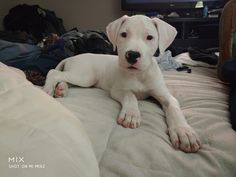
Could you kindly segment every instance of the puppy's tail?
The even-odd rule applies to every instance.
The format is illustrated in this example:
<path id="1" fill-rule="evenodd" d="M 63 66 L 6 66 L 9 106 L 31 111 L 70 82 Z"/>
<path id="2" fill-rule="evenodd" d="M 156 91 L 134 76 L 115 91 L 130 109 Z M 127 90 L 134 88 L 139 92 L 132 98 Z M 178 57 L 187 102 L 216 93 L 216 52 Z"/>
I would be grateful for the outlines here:
<path id="1" fill-rule="evenodd" d="M 56 67 L 55 70 L 62 71 L 64 70 L 64 66 L 66 62 L 67 59 L 62 60 Z"/>

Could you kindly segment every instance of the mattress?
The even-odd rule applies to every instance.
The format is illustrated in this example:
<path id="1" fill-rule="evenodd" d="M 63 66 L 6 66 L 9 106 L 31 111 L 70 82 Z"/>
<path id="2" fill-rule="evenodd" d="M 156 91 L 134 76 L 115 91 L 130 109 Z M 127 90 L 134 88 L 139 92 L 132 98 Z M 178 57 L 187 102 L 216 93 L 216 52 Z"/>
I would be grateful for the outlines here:
<path id="1" fill-rule="evenodd" d="M 110 98 L 109 93 L 97 88 L 84 88 L 74 87 L 70 88 L 67 97 L 55 99 L 68 109 L 82 122 L 87 133 L 91 141 L 99 165 L 101 177 L 191 177 L 235 177 L 236 173 L 236 134 L 231 128 L 228 117 L 228 87 L 220 82 L 216 76 L 216 69 L 199 66 L 192 67 L 192 73 L 172 71 L 164 71 L 163 74 L 167 85 L 172 94 L 178 99 L 184 114 L 188 122 L 196 131 L 200 136 L 202 147 L 197 153 L 187 153 L 174 149 L 171 144 L 167 131 L 167 126 L 165 120 L 165 115 L 158 102 L 151 98 L 139 101 L 139 106 L 142 118 L 141 126 L 136 129 L 127 129 L 122 127 L 115 122 L 121 108 L 120 104 L 114 100 Z"/>
<path id="2" fill-rule="evenodd" d="M 167 133 L 167 127 L 164 113 L 159 103 L 151 98 L 139 101 L 139 106 L 142 118 L 141 126 L 136 129 L 125 129 L 115 122 L 121 108 L 120 104 L 111 98 L 109 93 L 97 88 L 85 88 L 73 87 L 69 89 L 68 97 L 52 99 L 12 70 L 1 64 L 0 69 L 0 101 L 0 166 L 1 176 L 8 177 L 14 176 L 23 177 L 35 177 L 39 176 L 62 177 L 68 176 L 73 177 L 175 177 L 235 177 L 236 171 L 236 134 L 231 128 L 228 117 L 228 87 L 219 81 L 216 76 L 216 69 L 199 66 L 191 66 L 192 72 L 163 71 L 164 78 L 170 91 L 179 101 L 184 114 L 188 122 L 200 136 L 202 147 L 197 153 L 186 153 L 173 148 Z"/>

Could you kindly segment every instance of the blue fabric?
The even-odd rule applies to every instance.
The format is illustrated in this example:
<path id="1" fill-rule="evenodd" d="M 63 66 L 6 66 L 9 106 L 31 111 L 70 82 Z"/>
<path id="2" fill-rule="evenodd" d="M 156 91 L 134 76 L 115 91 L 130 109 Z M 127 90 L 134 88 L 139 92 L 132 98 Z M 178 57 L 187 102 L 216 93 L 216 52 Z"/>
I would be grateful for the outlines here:
<path id="1" fill-rule="evenodd" d="M 57 43 L 48 50 L 43 50 L 39 47 L 35 45 L 33 45 L 22 43 L 15 43 L 2 40 L 0 40 L 0 61 L 7 65 L 12 66 L 18 68 L 22 70 L 35 70 L 40 72 L 44 75 L 46 75 L 50 69 L 52 69 L 56 67 L 59 62 L 63 59 L 67 57 L 62 46 L 64 42 L 60 41 L 59 40 L 59 44 Z"/>
<path id="2" fill-rule="evenodd" d="M 231 59 L 227 61 L 226 61 L 222 67 L 222 74 L 225 80 L 226 81 L 230 83 L 231 83 L 230 90 L 229 99 L 229 103 L 230 119 L 232 126 L 232 127 L 236 132 L 236 59 Z"/>
<path id="3" fill-rule="evenodd" d="M 27 43 L 21 43 L 9 42 L 4 40 L 0 40 L 0 61 L 8 65 L 11 65 L 12 63 L 19 62 L 24 62 L 30 60 L 35 59 L 39 57 L 42 51 L 41 48 L 35 45 L 25 44 Z"/>
<path id="4" fill-rule="evenodd" d="M 231 87 L 230 91 L 229 100 L 229 107 L 230 115 L 230 119 L 232 126 L 232 127 L 236 132 L 236 86 L 234 83 Z"/>
<path id="5" fill-rule="evenodd" d="M 227 82 L 234 83 L 236 84 L 236 59 L 229 59 L 231 60 L 227 60 L 222 67 L 222 74 L 224 78 Z"/>
<path id="6" fill-rule="evenodd" d="M 172 55 L 171 51 L 167 50 L 164 54 L 158 57 L 156 57 L 156 59 L 159 65 L 160 69 L 164 71 L 169 70 L 176 69 L 183 66 L 182 65 L 182 64 L 177 62 L 175 59 L 175 58 L 172 57 Z"/>

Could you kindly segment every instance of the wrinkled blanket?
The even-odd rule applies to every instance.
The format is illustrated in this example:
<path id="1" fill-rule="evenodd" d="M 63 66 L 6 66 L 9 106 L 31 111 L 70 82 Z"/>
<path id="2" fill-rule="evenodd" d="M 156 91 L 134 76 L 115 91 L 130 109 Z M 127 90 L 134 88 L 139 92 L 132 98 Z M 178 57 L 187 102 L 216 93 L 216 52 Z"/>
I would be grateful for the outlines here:
<path id="1" fill-rule="evenodd" d="M 57 177 L 73 176 L 89 177 L 98 176 L 98 164 L 101 177 L 207 177 L 235 177 L 236 171 L 236 134 L 231 128 L 228 117 L 228 88 L 216 78 L 216 70 L 199 67 L 194 67 L 191 74 L 173 71 L 167 71 L 163 72 L 168 88 L 178 100 L 189 124 L 199 133 L 202 144 L 202 148 L 196 153 L 186 153 L 173 149 L 168 136 L 164 113 L 159 104 L 153 99 L 139 101 L 142 118 L 141 128 L 135 129 L 126 129 L 116 124 L 116 119 L 120 110 L 120 104 L 111 98 L 107 92 L 96 88 L 84 88 L 74 87 L 69 89 L 68 97 L 54 99 L 50 97 L 5 66 L 0 64 L 0 112 L 0 166 L 1 176 L 38 177 L 44 176 Z M 32 168 L 25 169 L 21 166 L 17 168 L 8 165 L 39 165 Z M 18 158 L 24 157 L 24 162 L 12 162 Z"/>
<path id="2" fill-rule="evenodd" d="M 93 149 L 80 121 L 68 110 L 59 103 L 26 80 L 25 78 L 10 68 L 0 63 L 0 177 L 40 177 L 44 176 L 51 177 L 98 177 L 99 173 L 98 166 Z"/>
<path id="3" fill-rule="evenodd" d="M 216 70 L 204 68 L 193 68 L 192 74 L 173 71 L 167 71 L 163 73 L 168 87 L 173 94 L 179 101 L 185 116 L 190 125 L 199 133 L 202 143 L 202 148 L 196 153 L 184 153 L 173 148 L 166 132 L 167 130 L 164 113 L 159 104 L 152 99 L 143 100 L 139 102 L 142 118 L 141 127 L 137 129 L 126 129 L 116 124 L 116 119 L 120 110 L 120 104 L 112 99 L 107 92 L 94 88 L 82 88 L 74 87 L 70 89 L 67 97 L 56 99 L 70 110 L 82 121 L 87 132 L 92 142 L 100 168 L 101 177 L 202 177 L 235 177 L 236 173 L 236 134 L 231 128 L 228 118 L 228 88 L 219 81 L 216 77 Z"/>

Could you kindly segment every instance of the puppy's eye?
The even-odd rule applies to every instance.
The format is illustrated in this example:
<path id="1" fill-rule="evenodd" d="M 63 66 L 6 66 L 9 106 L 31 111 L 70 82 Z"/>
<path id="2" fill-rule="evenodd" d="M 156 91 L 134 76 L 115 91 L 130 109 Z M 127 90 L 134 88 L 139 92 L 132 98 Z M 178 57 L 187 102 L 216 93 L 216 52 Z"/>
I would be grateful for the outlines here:
<path id="1" fill-rule="evenodd" d="M 146 39 L 148 40 L 152 40 L 153 38 L 153 36 L 152 35 L 148 35 Z"/>
<path id="2" fill-rule="evenodd" d="M 127 37 L 127 33 L 126 32 L 122 32 L 121 35 L 121 37 L 126 38 Z"/>

